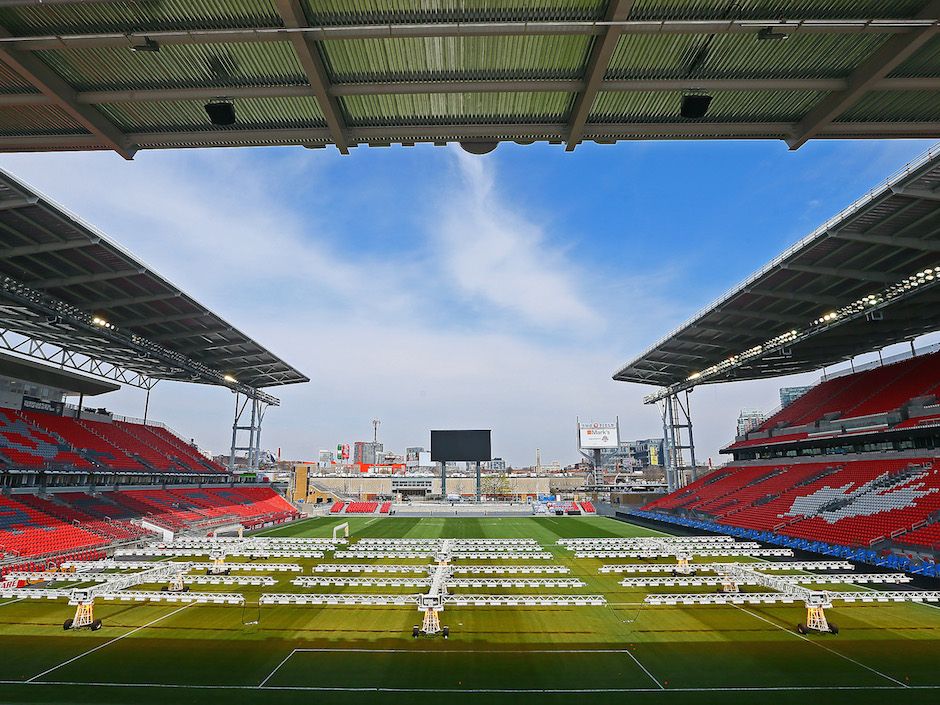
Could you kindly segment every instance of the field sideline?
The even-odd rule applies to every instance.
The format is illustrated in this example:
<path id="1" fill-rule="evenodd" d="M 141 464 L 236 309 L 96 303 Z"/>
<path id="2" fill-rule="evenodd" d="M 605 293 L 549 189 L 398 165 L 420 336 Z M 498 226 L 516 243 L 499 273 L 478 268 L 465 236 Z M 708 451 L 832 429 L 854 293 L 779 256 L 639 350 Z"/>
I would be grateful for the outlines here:
<path id="1" fill-rule="evenodd" d="M 619 586 L 620 575 L 598 575 L 599 560 L 577 559 L 554 544 L 558 538 L 651 535 L 653 531 L 610 519 L 594 517 L 534 518 L 429 518 L 347 517 L 313 519 L 262 533 L 267 535 L 328 537 L 334 524 L 349 520 L 353 539 L 369 537 L 534 538 L 588 585 L 571 592 L 605 594 L 607 607 L 448 607 L 441 618 L 451 629 L 451 639 L 411 639 L 411 628 L 421 617 L 413 607 L 257 606 L 260 588 L 244 587 L 246 607 L 101 603 L 95 609 L 106 625 L 100 632 L 63 632 L 60 625 L 71 609 L 62 601 L 0 601 L 0 702 L 121 703 L 370 703 L 508 703 L 512 702 L 647 703 L 881 703 L 886 697 L 908 704 L 940 701 L 940 609 L 920 604 L 862 605 L 832 609 L 828 614 L 842 629 L 840 636 L 798 636 L 792 626 L 804 617 L 801 606 L 648 607 L 643 604 L 644 590 Z M 289 582 L 293 575 L 275 574 L 280 583 L 264 592 L 304 591 Z M 339 588 L 324 591 L 367 592 L 370 588 Z M 317 561 L 301 560 L 307 574 Z"/>

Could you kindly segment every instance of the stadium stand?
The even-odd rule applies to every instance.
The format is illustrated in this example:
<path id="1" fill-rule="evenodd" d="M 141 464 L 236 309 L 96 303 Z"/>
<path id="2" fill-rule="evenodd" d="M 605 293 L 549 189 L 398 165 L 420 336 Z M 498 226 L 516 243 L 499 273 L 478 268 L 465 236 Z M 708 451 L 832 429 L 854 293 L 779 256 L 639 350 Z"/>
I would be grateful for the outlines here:
<path id="1" fill-rule="evenodd" d="M 84 548 L 106 545 L 110 542 L 101 536 L 45 513 L 13 497 L 0 496 L 0 551 L 15 556 L 38 556 Z"/>
<path id="2" fill-rule="evenodd" d="M 936 402 L 936 395 L 940 390 L 940 353 L 934 353 L 830 379 L 820 383 L 798 399 L 769 418 L 759 427 L 758 431 L 818 424 L 822 420 L 846 419 L 877 415 L 901 410 L 919 398 L 932 397 Z"/>
<path id="3" fill-rule="evenodd" d="M 342 501 L 337 501 L 333 503 L 330 509 L 330 513 L 335 514 L 341 513 L 346 503 Z"/>
<path id="4" fill-rule="evenodd" d="M 383 514 L 389 514 L 391 509 L 392 501 L 386 501 L 381 504 L 380 513 Z"/>
<path id="5" fill-rule="evenodd" d="M 580 507 L 585 513 L 592 514 L 596 513 L 596 510 L 593 504 L 589 501 L 580 501 Z"/>
<path id="6" fill-rule="evenodd" d="M 94 496 L 79 492 L 55 493 L 43 498 L 33 494 L 0 495 L 0 552 L 6 557 L 28 557 L 67 553 L 73 556 L 77 549 L 101 548 L 120 541 L 134 540 L 152 534 L 138 524 L 142 519 L 173 530 L 181 530 L 191 526 L 238 522 L 250 528 L 264 524 L 298 518 L 299 514 L 285 499 L 268 487 L 234 487 L 228 488 L 161 490 L 139 490 L 107 492 Z"/>
<path id="7" fill-rule="evenodd" d="M 37 468 L 59 466 L 90 469 L 96 467 L 119 471 L 173 473 L 226 473 L 226 468 L 207 457 L 166 428 L 123 421 L 77 420 L 70 417 L 38 412 L 0 409 L 0 458 L 8 465 Z"/>
<path id="8" fill-rule="evenodd" d="M 651 502 L 643 509 L 679 511 L 684 514 L 711 519 L 719 523 L 742 528 L 772 531 L 785 535 L 850 546 L 870 546 L 880 541 L 899 538 L 923 524 L 940 509 L 940 464 L 933 458 L 880 458 L 838 461 L 794 463 L 786 466 L 758 465 L 727 466 L 718 477 L 707 476 L 679 491 Z"/>
<path id="9" fill-rule="evenodd" d="M 30 468 L 40 468 L 48 466 L 87 468 L 93 467 L 92 463 L 70 449 L 68 445 L 30 424 L 16 411 L 9 409 L 0 409 L 0 453 L 5 464 L 22 466 Z"/>
<path id="10" fill-rule="evenodd" d="M 350 502 L 345 510 L 347 514 L 374 514 L 379 507 L 379 502 Z"/>
<path id="11" fill-rule="evenodd" d="M 891 444 L 896 448 L 935 447 L 934 443 L 924 443 L 913 440 L 924 435 L 911 433 L 940 427 L 940 352 L 935 352 L 822 381 L 799 398 L 773 415 L 756 429 L 738 438 L 722 451 L 733 453 L 736 460 L 766 459 L 781 456 L 793 450 L 813 446 L 829 448 L 847 444 L 857 447 L 872 442 Z"/>

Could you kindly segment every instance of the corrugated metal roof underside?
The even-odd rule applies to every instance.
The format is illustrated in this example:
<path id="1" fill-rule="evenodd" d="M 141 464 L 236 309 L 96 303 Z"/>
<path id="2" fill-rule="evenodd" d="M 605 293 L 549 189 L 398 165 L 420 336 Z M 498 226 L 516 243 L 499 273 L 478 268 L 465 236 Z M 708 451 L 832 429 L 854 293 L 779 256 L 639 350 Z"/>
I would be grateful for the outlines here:
<path id="1" fill-rule="evenodd" d="M 0 107 L 0 135 L 15 136 L 30 136 L 84 134 L 85 131 L 81 125 L 57 106 L 35 106 Z"/>
<path id="2" fill-rule="evenodd" d="M 339 24 L 408 23 L 474 21 L 533 21 L 596 20 L 602 18 L 606 7 L 606 0 L 303 0 L 308 18 L 314 23 L 325 25 Z"/>
<path id="3" fill-rule="evenodd" d="M 924 3 L 919 0 L 637 0 L 630 16 L 638 20 L 671 19 L 693 20 L 742 19 L 790 18 L 825 19 L 833 17 L 850 18 L 896 18 L 909 17 L 921 9 Z"/>
<path id="4" fill-rule="evenodd" d="M 847 76 L 855 66 L 878 48 L 891 35 L 861 34 L 796 34 L 785 41 L 757 41 L 752 34 L 717 35 L 711 40 L 708 35 L 686 34 L 667 35 L 647 34 L 622 35 L 610 62 L 607 77 L 619 79 L 750 78 L 839 78 Z M 701 51 L 705 58 L 696 56 Z"/>
<path id="5" fill-rule="evenodd" d="M 286 85 L 306 84 L 306 77 L 295 52 L 289 42 L 270 42 L 259 44 L 219 44 L 168 46 L 156 53 L 131 51 L 113 47 L 87 48 L 37 52 L 39 57 L 74 87 L 81 91 L 128 89 Z"/>
<path id="6" fill-rule="evenodd" d="M 51 3 L 28 6 L 16 6 L 0 8 L 0 25 L 17 35 L 69 34 L 103 32 L 136 32 L 195 28 L 206 29 L 223 29 L 280 25 L 280 19 L 271 0 L 160 0 L 156 2 L 142 2 L 131 0 L 117 0 L 112 2 Z"/>
<path id="7" fill-rule="evenodd" d="M 358 126 L 387 126 L 391 124 L 416 125 L 431 123 L 438 124 L 558 122 L 567 114 L 575 94 L 554 92 L 534 92 L 530 93 L 480 93 L 389 95 L 375 96 L 350 96 L 343 99 L 343 104 L 351 125 Z"/>
<path id="8" fill-rule="evenodd" d="M 819 100 L 823 93 L 811 91 L 710 91 L 713 98 L 709 112 L 709 122 L 759 122 L 796 121 Z M 683 95 L 682 91 L 644 92 L 600 92 L 590 116 L 591 123 L 670 122 L 695 124 L 691 121 L 683 120 L 679 115 L 679 109 Z"/>
<path id="9" fill-rule="evenodd" d="M 604 25 L 589 26 L 607 13 L 606 0 L 300 0 L 311 26 L 421 24 L 414 31 L 428 31 L 438 23 L 575 22 L 554 34 L 329 39 L 310 34 L 313 47 L 324 60 L 328 88 L 335 86 L 339 115 L 347 124 L 328 132 L 304 132 L 327 124 L 294 43 L 287 35 L 252 31 L 284 28 L 273 0 L 118 0 L 111 2 L 49 3 L 0 7 L 0 24 L 14 35 L 48 38 L 30 50 L 78 92 L 79 110 L 62 110 L 9 68 L 0 65 L 0 149 L 69 149 L 109 147 L 107 139 L 88 133 L 72 115 L 82 109 L 99 112 L 145 147 L 241 144 L 323 144 L 345 127 L 349 143 L 373 143 L 374 133 L 359 128 L 388 127 L 380 141 L 442 141 L 440 126 L 463 124 L 462 139 L 493 139 L 492 131 L 475 126 L 535 124 L 522 138 L 566 139 L 593 48 Z M 791 137 L 802 120 L 894 35 L 884 32 L 792 32 L 787 41 L 759 41 L 754 31 L 708 34 L 637 33 L 620 36 L 605 76 L 617 85 L 601 86 L 590 107 L 587 139 L 734 137 Z M 629 18 L 637 21 L 915 18 L 927 0 L 636 0 Z M 819 130 L 819 136 L 940 136 L 940 108 L 933 83 L 896 83 L 876 87 Z M 682 91 L 699 90 L 698 81 L 785 80 L 829 81 L 777 90 L 754 84 L 708 89 L 714 99 L 700 131 L 678 117 Z M 892 79 L 940 79 L 940 38 L 936 36 L 893 70 Z M 238 121 L 234 127 L 213 127 L 204 111 L 205 103 L 222 97 L 234 100 Z M 131 51 L 132 39 L 122 35 L 162 31 L 194 32 L 160 42 L 159 51 Z M 113 32 L 100 46 L 75 46 L 50 36 L 90 35 Z M 252 32 L 212 43 L 198 33 L 241 28 Z M 661 87 L 629 86 L 630 81 L 678 81 Z M 447 82 L 424 93 L 422 83 Z M 462 90 L 466 80 L 486 83 Z M 539 86 L 540 80 L 568 83 Z M 630 132 L 629 123 L 648 124 Z"/>
<path id="10" fill-rule="evenodd" d="M 375 39 L 326 41 L 321 44 L 322 52 L 334 83 L 433 80 L 540 79 L 553 78 L 578 78 L 583 71 L 592 38 L 588 36 L 499 36 L 495 37 L 452 37 Z"/>
<path id="11" fill-rule="evenodd" d="M 125 132 L 153 132 L 215 130 L 234 132 L 243 129 L 272 129 L 320 127 L 325 124 L 320 110 L 314 98 L 310 97 L 267 98 L 241 99 L 235 103 L 239 127 L 217 128 L 206 123 L 203 101 L 132 102 L 100 105 L 99 109 Z"/>

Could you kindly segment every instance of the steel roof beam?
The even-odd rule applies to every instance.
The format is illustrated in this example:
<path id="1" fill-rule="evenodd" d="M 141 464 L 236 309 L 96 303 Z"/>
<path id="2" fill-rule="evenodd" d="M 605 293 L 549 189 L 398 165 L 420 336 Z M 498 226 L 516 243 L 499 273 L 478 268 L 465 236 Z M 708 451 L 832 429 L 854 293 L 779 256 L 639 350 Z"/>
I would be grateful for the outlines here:
<path id="1" fill-rule="evenodd" d="M 837 231 L 832 233 L 834 237 L 845 240 L 870 244 L 880 244 L 888 246 L 927 252 L 940 252 L 940 240 L 927 240 L 918 238 L 896 237 L 885 235 L 875 235 L 846 231 Z"/>
<path id="2" fill-rule="evenodd" d="M 331 84 L 329 94 L 337 97 L 356 96 L 458 93 L 525 92 L 578 92 L 584 90 L 584 81 L 577 79 L 520 80 L 514 79 L 493 79 L 489 80 L 445 80 L 374 82 Z M 88 91 L 76 93 L 76 102 L 87 105 L 185 100 L 209 100 L 224 94 L 229 99 L 316 97 L 309 85 L 260 85 L 239 87 L 128 89 Z M 598 90 L 604 92 L 677 91 L 697 89 L 731 91 L 831 91 L 844 89 L 848 83 L 843 79 L 799 79 L 753 78 L 749 79 L 623 79 L 602 81 Z M 919 91 L 940 90 L 940 77 L 915 77 L 911 78 L 886 78 L 877 83 L 873 90 L 892 91 Z M 52 105 L 53 100 L 39 92 L 0 94 L 0 106 Z"/>
<path id="3" fill-rule="evenodd" d="M 896 281 L 903 275 L 898 275 L 837 267 L 831 267 L 812 265 L 790 264 L 782 264 L 780 268 L 792 271 L 819 275 L 824 276 L 840 277 L 878 283 L 891 283 Z"/>
<path id="4" fill-rule="evenodd" d="M 97 137 L 107 146 L 126 159 L 132 159 L 137 149 L 120 129 L 96 109 L 78 104 L 76 98 L 76 90 L 35 55 L 7 46 L 0 42 L 0 61 L 16 72 L 40 92 L 52 100 L 57 106 L 85 129 Z M 11 32 L 0 26 L 0 39 L 12 37 Z"/>
<path id="5" fill-rule="evenodd" d="M 769 312 L 752 311 L 728 306 L 724 306 L 715 310 L 724 313 L 754 319 L 767 320 L 785 323 L 802 324 L 806 322 L 806 318 L 800 316 Z"/>
<path id="6" fill-rule="evenodd" d="M 38 197 L 33 196 L 29 197 L 21 197 L 8 199 L 0 202 L 0 211 L 14 210 L 32 206 L 37 204 L 39 200 Z"/>
<path id="7" fill-rule="evenodd" d="M 830 94 L 821 100 L 799 123 L 793 135 L 787 142 L 791 149 L 797 149 L 852 107 L 881 80 L 902 64 L 938 34 L 937 19 L 940 15 L 940 0 L 932 0 L 917 14 L 916 19 L 933 20 L 933 24 L 923 27 L 908 34 L 894 36 L 877 49 L 873 54 L 854 70 L 848 78 L 848 85 L 845 89 Z"/>
<path id="8" fill-rule="evenodd" d="M 753 287 L 742 290 L 746 293 L 788 301 L 818 304 L 816 303 L 822 303 L 832 305 L 838 305 L 846 302 L 836 298 L 822 294 L 806 293 L 791 291 L 776 290 Z"/>
<path id="9" fill-rule="evenodd" d="M 158 294 L 102 299 L 83 302 L 82 306 L 89 309 L 104 308 L 117 308 L 125 306 L 132 306 L 178 298 L 182 296 L 182 292 L 169 292 Z"/>
<path id="10" fill-rule="evenodd" d="M 494 124 L 477 124 L 371 127 L 349 128 L 350 142 L 381 143 L 449 142 L 475 138 L 486 139 L 564 141 L 566 126 L 560 123 Z M 657 137 L 684 139 L 747 138 L 781 138 L 792 132 L 793 123 L 697 123 L 692 124 L 678 123 L 588 123 L 585 127 L 583 138 L 606 142 Z M 238 144 L 323 145 L 331 141 L 330 130 L 322 128 L 272 128 L 243 130 L 128 133 L 130 139 L 141 148 L 154 149 Z M 940 121 L 907 123 L 837 123 L 829 126 L 816 138 L 891 137 L 940 137 Z M 107 149 L 95 135 L 74 135 L 0 136 L 0 151 L 93 149 Z"/>
<path id="11" fill-rule="evenodd" d="M 32 288 L 38 289 L 61 288 L 134 276 L 146 273 L 146 269 L 128 269 L 112 271 L 77 275 L 66 277 L 58 277 L 32 281 L 26 284 Z"/>
<path id="12" fill-rule="evenodd" d="M 176 322 L 202 319 L 213 315 L 208 312 L 200 312 L 195 312 L 158 315 L 151 317 L 125 320 L 121 319 L 115 322 L 123 327 L 142 327 L 152 325 L 159 325 Z"/>
<path id="13" fill-rule="evenodd" d="M 218 326 L 197 330 L 193 330 L 148 336 L 149 339 L 157 342 L 178 340 L 186 338 L 218 334 L 228 332 L 236 332 L 231 326 Z"/>
<path id="14" fill-rule="evenodd" d="M 584 89 L 579 92 L 570 115 L 566 143 L 566 151 L 572 151 L 580 141 L 584 127 L 589 117 L 596 97 L 609 67 L 610 60 L 622 35 L 617 24 L 608 24 L 605 32 L 602 37 L 594 39 L 584 73 Z M 605 22 L 612 23 L 628 20 L 635 0 L 609 0 L 605 16 Z"/>
<path id="15" fill-rule="evenodd" d="M 910 34 L 936 24 L 936 20 L 925 19 L 823 18 L 781 20 L 769 17 L 762 19 L 732 20 L 684 20 L 680 19 L 634 20 L 612 23 L 601 21 L 505 21 L 400 23 L 292 27 L 274 26 L 215 29 L 180 29 L 128 32 L 94 32 L 52 35 L 8 36 L 0 40 L 0 46 L 14 47 L 23 51 L 51 51 L 80 47 L 115 47 L 129 49 L 150 39 L 159 45 L 282 42 L 297 34 L 309 37 L 316 41 L 355 39 L 380 39 L 409 37 L 520 36 L 584 35 L 603 36 L 611 24 L 615 24 L 620 34 L 756 34 L 767 27 L 789 34 Z"/>
<path id="16" fill-rule="evenodd" d="M 345 133 L 346 126 L 342 111 L 335 97 L 329 93 L 330 80 L 325 66 L 312 36 L 307 34 L 292 33 L 290 40 L 306 75 L 331 134 L 333 143 L 342 154 L 348 154 L 348 145 Z M 275 0 L 276 9 L 287 29 L 299 29 L 309 27 L 304 10 L 299 0 Z"/>
<path id="17" fill-rule="evenodd" d="M 940 192 L 935 190 L 904 187 L 892 187 L 892 192 L 898 195 L 923 200 L 940 201 Z"/>
<path id="18" fill-rule="evenodd" d="M 712 331 L 720 333 L 728 333 L 745 336 L 751 338 L 759 338 L 762 332 L 753 328 L 745 328 L 719 323 L 695 323 L 693 327 L 707 331 Z"/>
<path id="19" fill-rule="evenodd" d="M 0 249 L 0 259 L 6 259 L 23 256 L 29 256 L 85 247 L 97 244 L 101 240 L 74 239 L 76 240 L 58 241 L 33 245 L 24 245 Z"/>

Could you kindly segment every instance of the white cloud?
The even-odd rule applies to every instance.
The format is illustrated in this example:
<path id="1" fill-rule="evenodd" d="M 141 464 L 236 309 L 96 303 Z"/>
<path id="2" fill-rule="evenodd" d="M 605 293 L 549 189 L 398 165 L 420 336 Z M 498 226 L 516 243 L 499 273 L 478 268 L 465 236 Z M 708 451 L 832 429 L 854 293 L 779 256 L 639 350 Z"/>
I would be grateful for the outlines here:
<path id="1" fill-rule="evenodd" d="M 580 264 L 549 244 L 545 232 L 525 217 L 523 208 L 513 208 L 496 187 L 493 160 L 476 157 L 455 148 L 452 152 L 457 162 L 459 178 L 447 185 L 438 205 L 439 221 L 428 223 L 429 234 L 436 248 L 438 260 L 463 299 L 516 315 L 526 323 L 552 328 L 599 327 L 604 322 L 588 304 L 579 281 L 585 274 Z"/>
<path id="2" fill-rule="evenodd" d="M 442 163 L 431 160 L 425 177 L 435 199 L 400 206 L 423 214 L 422 251 L 377 253 L 349 249 L 369 216 L 365 202 L 354 227 L 338 225 L 332 196 L 346 185 L 332 181 L 334 161 L 310 158 L 308 152 L 209 151 L 144 154 L 132 165 L 102 154 L 4 156 L 3 165 L 49 193 L 228 320 L 308 374 L 313 383 L 276 390 L 284 405 L 268 415 L 263 444 L 293 457 L 312 457 L 318 448 L 368 437 L 372 417 L 382 418 L 381 438 L 393 449 L 426 442 L 430 427 L 493 427 L 496 452 L 517 464 L 532 462 L 537 446 L 545 460 L 574 461 L 574 417 L 603 421 L 619 414 L 624 437 L 657 437 L 662 431 L 657 411 L 640 403 L 648 388 L 611 382 L 613 369 L 677 321 L 675 301 L 666 300 L 673 273 L 649 268 L 617 275 L 590 273 L 574 252 L 556 244 L 565 237 L 537 221 L 535 206 L 514 201 L 526 194 L 503 192 L 493 159 L 473 157 L 455 150 Z M 216 450 L 228 448 L 232 395 L 217 389 L 163 383 L 152 393 L 150 414 Z M 700 419 L 697 434 L 705 458 L 731 436 L 741 393 L 695 404 Z M 143 392 L 128 389 L 101 401 L 121 414 L 142 415 Z M 299 179 L 317 207 L 284 196 Z M 767 385 L 761 397 L 774 397 Z"/>

